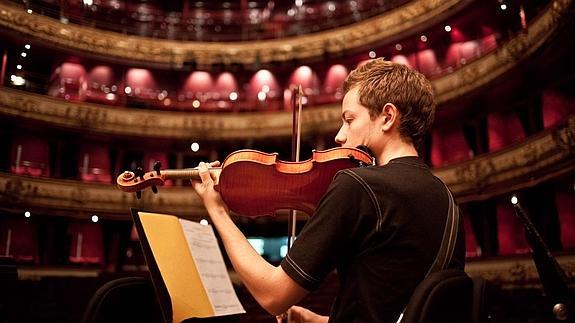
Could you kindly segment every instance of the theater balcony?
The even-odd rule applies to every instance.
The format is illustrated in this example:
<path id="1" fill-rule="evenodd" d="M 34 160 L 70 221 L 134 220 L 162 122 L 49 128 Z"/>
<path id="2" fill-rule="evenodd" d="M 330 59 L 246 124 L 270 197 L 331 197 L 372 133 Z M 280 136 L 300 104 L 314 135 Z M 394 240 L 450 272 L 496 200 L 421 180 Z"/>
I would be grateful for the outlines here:
<path id="1" fill-rule="evenodd" d="M 549 319 L 541 286 L 521 222 L 514 214 L 511 197 L 518 198 L 567 274 L 572 288 L 575 263 L 575 69 L 572 58 L 575 48 L 571 33 L 575 26 L 575 5 L 572 0 L 491 0 L 297 1 L 290 3 L 271 1 L 106 1 L 0 1 L 0 203 L 0 256 L 12 256 L 18 267 L 21 287 L 14 310 L 20 317 L 13 322 L 78 322 L 91 294 L 104 282 L 120 276 L 147 276 L 147 269 L 130 215 L 130 208 L 176 215 L 196 221 L 209 218 L 187 180 L 170 180 L 155 193 L 143 191 L 141 200 L 116 188 L 116 177 L 139 166 L 148 172 L 158 160 L 166 170 L 195 167 L 199 161 L 222 159 L 241 148 L 277 153 L 280 160 L 290 160 L 295 88 L 303 87 L 301 159 L 311 158 L 311 151 L 335 147 L 334 137 L 341 124 L 342 83 L 349 72 L 372 58 L 383 57 L 418 70 L 431 80 L 438 104 L 435 125 L 419 151 L 436 175 L 449 186 L 461 208 L 466 236 L 467 273 L 484 278 L 503 291 L 495 322 L 542 322 Z M 277 248 L 263 255 L 274 264 L 279 261 L 287 232 L 288 212 L 280 210 L 274 217 L 249 218 L 234 213 L 233 218 L 245 235 L 261 244 L 278 244 Z M 302 302 L 322 314 L 327 312 L 338 280 L 334 273 L 320 289 Z M 240 321 L 273 321 L 238 282 L 234 281 L 248 312 Z M 296 218 L 299 229 L 309 217 L 301 212 Z"/>

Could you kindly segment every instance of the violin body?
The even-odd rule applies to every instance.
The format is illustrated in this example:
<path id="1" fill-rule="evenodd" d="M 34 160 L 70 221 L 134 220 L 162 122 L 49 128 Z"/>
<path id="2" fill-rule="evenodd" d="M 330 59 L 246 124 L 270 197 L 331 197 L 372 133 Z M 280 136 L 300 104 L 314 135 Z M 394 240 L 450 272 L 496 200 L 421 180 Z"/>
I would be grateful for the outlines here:
<path id="1" fill-rule="evenodd" d="M 362 151 L 356 149 L 336 148 L 331 150 L 321 151 L 313 151 L 312 159 L 301 162 L 289 162 L 278 160 L 276 154 L 270 154 L 249 150 L 242 150 L 234 153 L 227 157 L 223 165 L 218 186 L 217 187 L 224 201 L 232 211 L 246 216 L 273 215 L 275 211 L 283 209 L 295 209 L 311 215 L 320 199 L 326 191 L 336 173 L 340 170 L 359 166 L 359 163 L 371 164 L 371 157 Z M 242 176 L 233 176 L 236 174 L 245 174 Z"/>
<path id="2" fill-rule="evenodd" d="M 231 154 L 225 159 L 220 168 L 210 170 L 216 179 L 216 188 L 231 211 L 246 216 L 252 216 L 273 215 L 277 210 L 288 209 L 298 210 L 311 215 L 336 174 L 339 170 L 366 165 L 372 165 L 373 161 L 372 157 L 364 151 L 354 148 L 335 148 L 323 151 L 314 151 L 311 159 L 301 162 L 289 162 L 278 160 L 276 153 L 272 154 L 251 150 L 240 150 Z M 162 186 L 166 179 L 199 179 L 198 169 L 170 170 L 157 170 L 136 176 L 133 172 L 125 172 L 118 177 L 117 182 L 119 188 L 124 191 L 131 192 L 137 192 L 147 187 Z"/>

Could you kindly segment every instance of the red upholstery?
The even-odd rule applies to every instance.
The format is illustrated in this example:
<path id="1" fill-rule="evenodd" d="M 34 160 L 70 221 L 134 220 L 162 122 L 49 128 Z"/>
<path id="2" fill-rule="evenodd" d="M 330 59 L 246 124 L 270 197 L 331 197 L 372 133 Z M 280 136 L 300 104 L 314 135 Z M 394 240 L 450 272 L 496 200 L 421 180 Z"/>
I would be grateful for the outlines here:
<path id="1" fill-rule="evenodd" d="M 471 151 L 460 128 L 444 128 L 443 129 L 437 130 L 432 133 L 431 160 L 431 164 L 436 167 L 437 167 L 452 163 L 470 159 L 471 155 Z"/>
<path id="2" fill-rule="evenodd" d="M 477 242 L 476 236 L 474 231 L 468 214 L 463 214 L 464 228 L 465 233 L 466 249 L 466 257 L 470 258 L 473 257 L 480 257 L 482 252 L 480 247 Z"/>
<path id="3" fill-rule="evenodd" d="M 425 75 L 429 75 L 438 74 L 441 70 L 437 61 L 436 55 L 434 49 L 424 49 L 419 51 L 416 55 L 418 71 Z"/>
<path id="4" fill-rule="evenodd" d="M 518 142 L 525 138 L 525 134 L 521 124 L 517 116 L 511 113 L 501 112 L 503 113 L 491 113 L 488 117 L 488 133 L 489 151 L 496 151 Z"/>
<path id="5" fill-rule="evenodd" d="M 503 255 L 524 254 L 530 251 L 529 246 L 525 237 L 522 223 L 520 221 L 516 216 L 512 205 L 508 202 L 500 202 L 496 207 L 498 226 L 499 255 Z"/>
<path id="6" fill-rule="evenodd" d="M 84 101 L 86 97 L 87 82 L 86 84 L 87 77 L 85 68 L 80 63 L 66 62 L 56 69 L 52 75 L 51 80 L 51 85 L 48 93 L 53 96 L 60 97 L 66 100 L 77 101 Z"/>
<path id="7" fill-rule="evenodd" d="M 80 177 L 83 181 L 111 183 L 110 161 L 108 149 L 106 147 L 94 146 L 84 146 L 79 151 L 78 163 Z"/>
<path id="8" fill-rule="evenodd" d="M 38 261 L 38 245 L 37 228 L 34 222 L 23 217 L 21 218 L 16 218 L 0 219 L 0 256 L 11 256 L 18 262 L 24 262 L 29 263 Z"/>
<path id="9" fill-rule="evenodd" d="M 542 97 L 543 121 L 545 129 L 551 127 L 557 124 L 563 120 L 571 113 L 575 112 L 575 98 L 567 96 L 560 92 L 555 90 L 548 89 L 543 92 Z"/>
<path id="10" fill-rule="evenodd" d="M 88 75 L 86 95 L 86 100 L 93 102 L 112 105 L 118 102 L 118 95 L 121 88 L 116 83 L 115 85 L 114 74 L 112 68 L 108 66 L 97 66 L 92 69 Z"/>
<path id="11" fill-rule="evenodd" d="M 16 174 L 22 175 L 39 176 L 49 176 L 49 146 L 47 141 L 41 138 L 25 135 L 19 135 L 14 138 L 12 147 L 11 158 L 11 171 Z"/>
<path id="12" fill-rule="evenodd" d="M 556 204 L 559 217 L 560 226 L 561 230 L 561 240 L 563 249 L 568 250 L 575 250 L 575 197 L 572 192 L 563 192 L 561 191 L 556 193 Z"/>
<path id="13" fill-rule="evenodd" d="M 104 261 L 103 238 L 101 225 L 99 223 L 85 222 L 73 222 L 69 224 L 68 231 L 71 237 L 69 260 L 71 263 L 92 264 L 102 264 Z"/>

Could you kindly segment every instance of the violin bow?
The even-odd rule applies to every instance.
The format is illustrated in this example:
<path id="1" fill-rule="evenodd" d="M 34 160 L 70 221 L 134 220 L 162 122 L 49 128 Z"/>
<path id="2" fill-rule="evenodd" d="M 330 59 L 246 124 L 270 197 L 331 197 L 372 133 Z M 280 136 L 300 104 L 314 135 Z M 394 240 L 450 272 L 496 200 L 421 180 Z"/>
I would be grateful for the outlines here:
<path id="1" fill-rule="evenodd" d="M 292 127 L 292 161 L 296 162 L 300 162 L 301 130 L 302 108 L 302 100 L 303 92 L 302 87 L 300 84 L 297 88 L 293 88 L 292 93 L 293 120 Z M 297 214 L 296 210 L 291 210 L 290 212 L 288 228 L 288 241 L 287 246 L 288 252 L 296 238 Z"/>
<path id="2" fill-rule="evenodd" d="M 301 84 L 296 87 L 292 88 L 292 149 L 291 158 L 295 163 L 300 161 L 301 131 L 302 100 L 303 92 Z M 289 251 L 296 238 L 297 215 L 297 211 L 292 209 L 290 211 L 288 227 L 288 233 L 287 250 Z M 287 323 L 291 322 L 290 310 L 285 317 Z"/>

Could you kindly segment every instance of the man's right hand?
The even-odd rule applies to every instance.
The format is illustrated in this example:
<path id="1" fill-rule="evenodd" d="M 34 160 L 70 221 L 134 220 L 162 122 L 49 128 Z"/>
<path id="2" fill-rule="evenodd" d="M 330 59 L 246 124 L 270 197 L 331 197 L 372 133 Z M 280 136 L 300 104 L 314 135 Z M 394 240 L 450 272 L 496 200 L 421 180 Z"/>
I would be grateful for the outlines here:
<path id="1" fill-rule="evenodd" d="M 328 322 L 329 317 L 319 315 L 305 308 L 297 306 L 292 306 L 289 310 L 290 319 L 289 323 L 324 323 Z M 288 321 L 282 316 L 277 316 L 277 323 L 285 323 Z"/>

